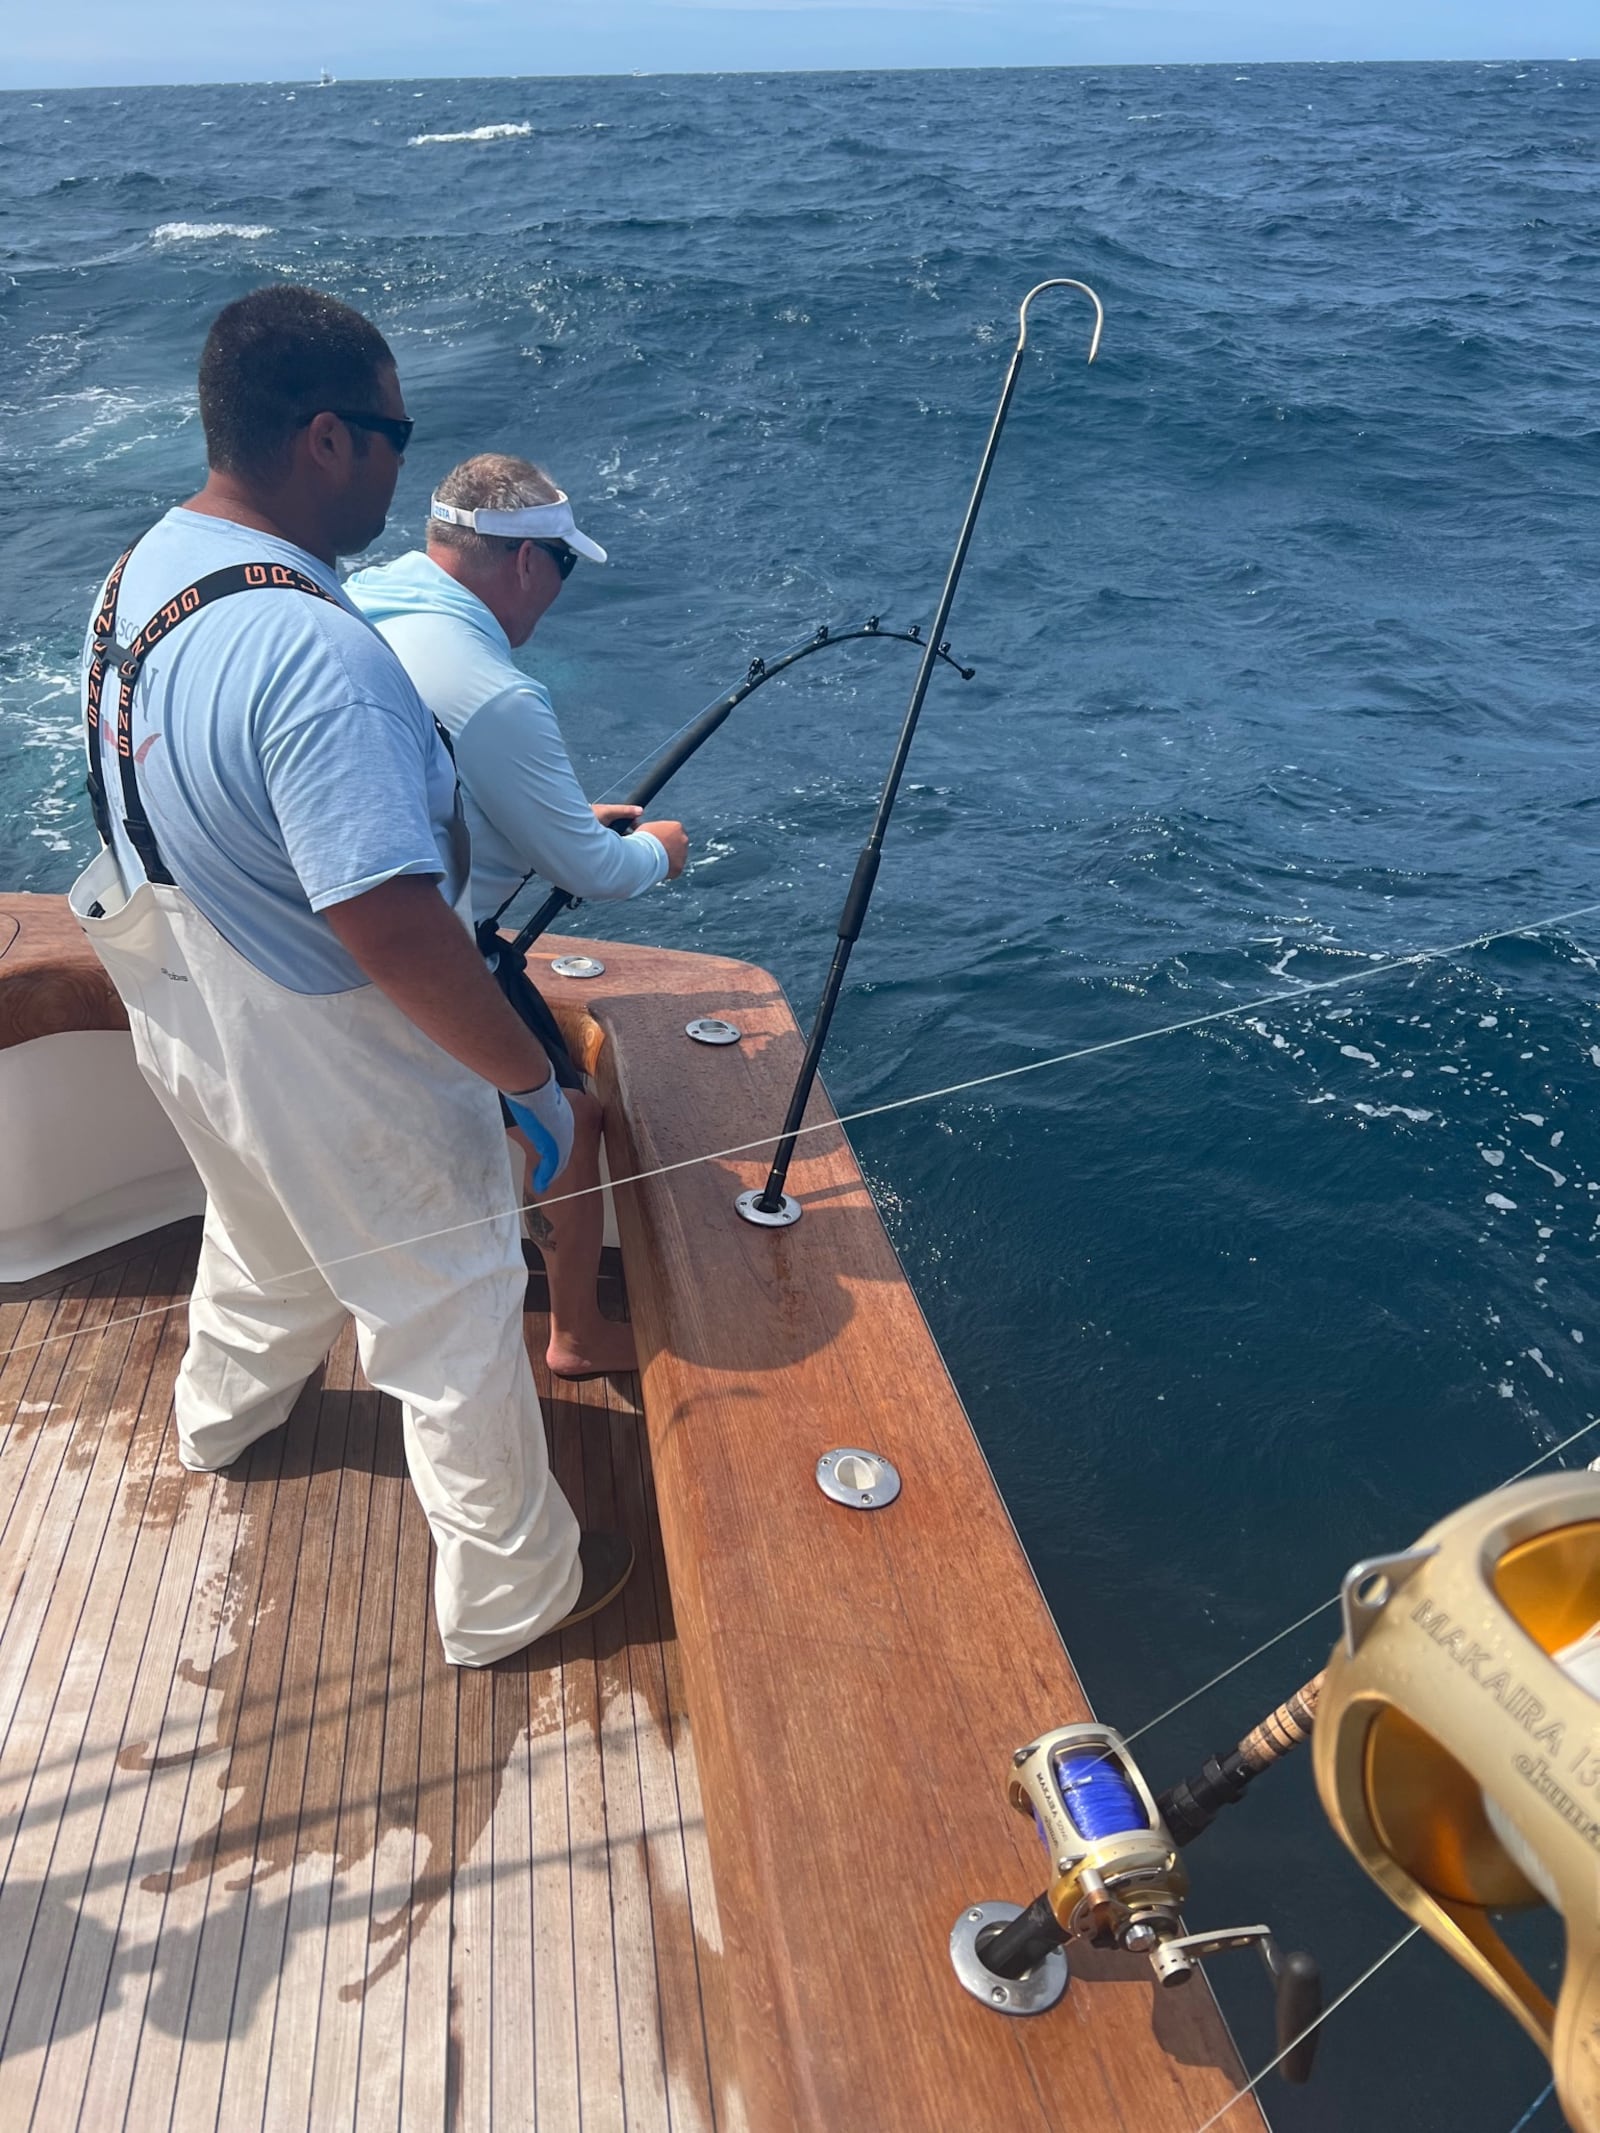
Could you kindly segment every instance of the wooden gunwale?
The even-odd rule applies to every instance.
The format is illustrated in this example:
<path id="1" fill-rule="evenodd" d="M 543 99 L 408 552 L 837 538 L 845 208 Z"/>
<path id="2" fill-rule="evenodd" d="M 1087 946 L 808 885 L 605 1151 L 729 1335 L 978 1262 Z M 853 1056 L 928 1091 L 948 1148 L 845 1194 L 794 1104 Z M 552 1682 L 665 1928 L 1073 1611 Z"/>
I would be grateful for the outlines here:
<path id="1" fill-rule="evenodd" d="M 967 1420 L 841 1130 L 804 1136 L 789 1181 L 807 1211 L 794 1229 L 758 1231 L 734 1216 L 734 1194 L 765 1177 L 767 1150 L 650 1174 L 775 1131 L 800 1057 L 801 1035 L 774 979 L 740 962 L 565 938 L 540 943 L 528 965 L 606 1098 L 610 1169 L 615 1203 L 641 1360 L 644 1403 L 718 1896 L 739 2089 L 760 2133 L 925 2133 L 989 2127 L 1191 2133 L 1224 2107 L 1244 2077 L 1207 1985 L 1159 1994 L 1143 1961 L 1086 1954 L 1067 2000 L 1048 2017 L 1010 2021 L 982 2007 L 955 1984 L 946 1943 L 961 1908 L 982 1897 L 1027 1901 L 1043 1878 L 1035 1835 L 1003 1802 L 1011 1750 L 1045 1728 L 1092 1715 Z M 904 1477 L 898 1502 L 866 1515 L 828 1501 L 813 1480 L 819 1455 L 850 1444 L 885 1453 Z M 710 1049 L 687 1040 L 685 1022 L 705 1014 L 729 1019 L 744 1033 L 738 1046 Z M 553 976 L 554 950 L 592 954 L 607 966 L 594 981 Z M 1215 2121 L 1229 2133 L 1264 2124 L 1249 2098 Z M 808 1118 L 833 1117 L 820 1091 Z"/>

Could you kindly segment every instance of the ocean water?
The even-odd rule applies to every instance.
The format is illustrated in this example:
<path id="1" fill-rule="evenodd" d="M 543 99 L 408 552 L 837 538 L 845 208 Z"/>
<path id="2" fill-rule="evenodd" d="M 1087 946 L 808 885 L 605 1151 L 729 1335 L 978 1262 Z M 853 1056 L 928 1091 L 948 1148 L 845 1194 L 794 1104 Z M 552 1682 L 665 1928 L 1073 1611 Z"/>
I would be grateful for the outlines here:
<path id="1" fill-rule="evenodd" d="M 434 479 L 469 450 L 507 446 L 550 463 L 615 561 L 577 574 L 530 649 L 597 793 L 761 654 L 871 611 L 903 624 L 931 613 L 1028 285 L 1057 272 L 1093 281 L 1109 318 L 1092 372 L 1081 300 L 1046 300 L 949 634 L 978 679 L 937 676 L 826 1067 L 841 1106 L 866 1107 L 1272 994 L 1269 1006 L 857 1126 L 861 1157 L 1099 1711 L 1136 1728 L 1332 1592 L 1352 1559 L 1393 1548 L 1600 1414 L 1594 1239 L 1600 1224 L 1600 918 L 1535 924 L 1595 901 L 1600 534 L 1600 64 L 375 83 L 0 98 L 0 882 L 59 891 L 89 848 L 71 676 L 90 593 L 117 550 L 200 478 L 192 367 L 210 314 L 263 279 L 311 279 L 368 310 L 392 339 L 418 430 L 381 555 L 408 545 Z M 674 890 L 575 924 L 763 961 L 808 1010 L 914 667 L 887 644 L 824 654 L 754 698 L 672 788 L 697 854 Z M 1505 2133 L 1544 2083 L 1540 2059 L 1428 1943 L 1415 1943 L 1331 2021 L 1309 2091 L 1266 2090 L 1280 2128 Z M 1192 1853 L 1197 1926 L 1267 1919 L 1342 1988 L 1403 1926 L 1334 1843 L 1302 1766 L 1276 1774 Z M 1329 1613 L 1143 1738 L 1158 1786 L 1232 1740 L 1326 1657 Z M 1249 2064 L 1271 2056 L 1268 1998 L 1243 1955 L 1214 1971 Z M 1296 990 L 1410 949 L 1528 925 L 1529 933 L 1321 994 Z"/>

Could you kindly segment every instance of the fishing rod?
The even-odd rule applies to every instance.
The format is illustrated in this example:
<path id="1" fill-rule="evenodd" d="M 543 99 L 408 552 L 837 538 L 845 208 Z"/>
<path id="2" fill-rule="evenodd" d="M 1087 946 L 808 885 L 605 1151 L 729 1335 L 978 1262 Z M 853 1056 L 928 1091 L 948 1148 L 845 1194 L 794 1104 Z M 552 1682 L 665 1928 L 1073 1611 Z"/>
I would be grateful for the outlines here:
<path id="1" fill-rule="evenodd" d="M 782 1135 L 764 1187 L 739 1194 L 734 1204 L 741 1217 L 758 1226 L 783 1227 L 800 1219 L 801 1203 L 785 1191 L 787 1174 L 852 951 L 864 925 L 881 859 L 881 850 L 1015 389 L 1026 347 L 1029 307 L 1043 291 L 1070 287 L 1087 295 L 1096 316 L 1087 359 L 1092 364 L 1098 352 L 1105 315 L 1099 297 L 1086 283 L 1065 277 L 1043 281 L 1028 292 L 1020 305 L 1018 335 L 986 445 L 870 833 L 858 859 L 836 930 L 835 950 L 782 1129 Z"/>
<path id="2" fill-rule="evenodd" d="M 808 639 L 774 658 L 753 658 L 743 679 L 705 708 L 655 755 L 639 780 L 626 793 L 622 804 L 644 808 L 741 703 L 769 680 L 825 648 L 866 638 L 912 644 L 923 650 L 929 662 L 941 660 L 953 667 L 965 681 L 972 679 L 976 670 L 955 660 L 948 643 L 924 639 L 917 623 L 902 631 L 886 628 L 875 614 L 854 628 L 837 631 L 824 622 Z M 535 941 L 562 911 L 576 906 L 582 899 L 565 889 L 554 888 L 521 929 L 509 948 L 513 967 L 519 968 Z M 497 949 L 496 930 L 500 918 L 530 878 L 529 874 L 479 930 L 480 940 Z M 627 834 L 632 825 L 616 825 L 619 834 Z"/>

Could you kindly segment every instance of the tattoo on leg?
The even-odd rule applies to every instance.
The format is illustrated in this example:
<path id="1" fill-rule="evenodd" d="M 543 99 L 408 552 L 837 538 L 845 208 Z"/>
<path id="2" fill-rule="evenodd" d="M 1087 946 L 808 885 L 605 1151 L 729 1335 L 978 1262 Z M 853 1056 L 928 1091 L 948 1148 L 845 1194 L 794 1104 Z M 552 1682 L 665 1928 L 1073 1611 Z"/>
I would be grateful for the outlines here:
<path id="1" fill-rule="evenodd" d="M 553 1226 L 548 1217 L 536 1207 L 530 1207 L 526 1210 L 527 1216 L 527 1227 L 529 1238 L 542 1249 L 546 1248 L 554 1238 Z"/>

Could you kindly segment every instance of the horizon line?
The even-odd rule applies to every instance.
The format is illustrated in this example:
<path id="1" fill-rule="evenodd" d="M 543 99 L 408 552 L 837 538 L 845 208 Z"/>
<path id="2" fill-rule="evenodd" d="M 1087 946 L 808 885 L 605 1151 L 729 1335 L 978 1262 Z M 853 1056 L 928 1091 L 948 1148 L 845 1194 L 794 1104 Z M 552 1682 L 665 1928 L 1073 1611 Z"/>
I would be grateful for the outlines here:
<path id="1" fill-rule="evenodd" d="M 1297 59 L 1119 60 L 1005 63 L 991 66 L 956 65 L 848 67 L 754 66 L 719 69 L 610 69 L 597 72 L 540 73 L 343 75 L 324 82 L 309 76 L 253 76 L 170 82 L 43 83 L 0 89 L 0 96 L 169 90 L 181 88 L 381 86 L 406 82 L 465 83 L 725 79 L 774 75 L 837 76 L 920 74 L 1109 72 L 1114 71 L 1199 71 L 1232 67 L 1293 68 L 1555 65 L 1588 65 L 1600 60 L 1599 51 L 1586 54 L 1468 54 L 1413 58 L 1366 58 L 1355 56 Z"/>

